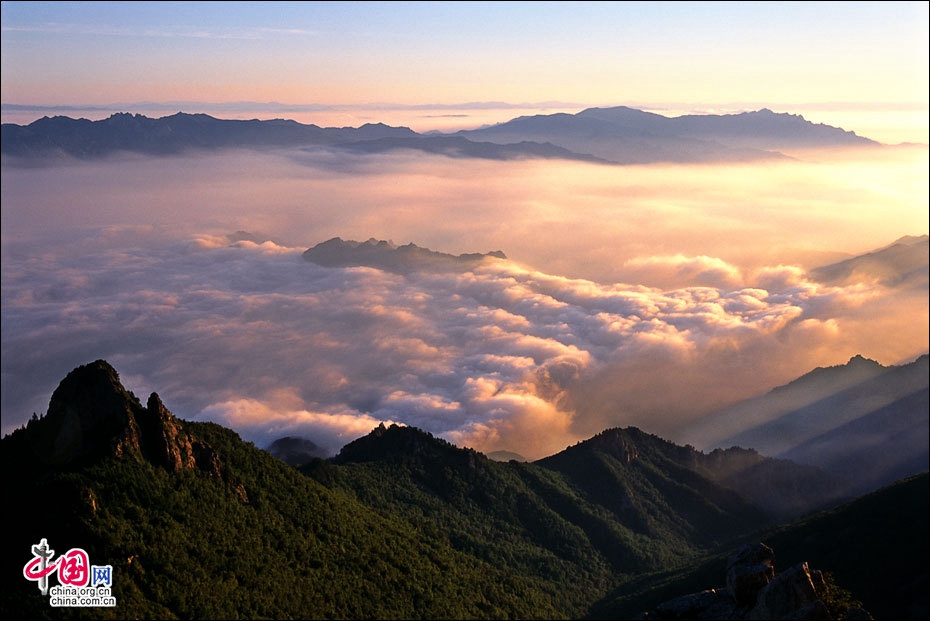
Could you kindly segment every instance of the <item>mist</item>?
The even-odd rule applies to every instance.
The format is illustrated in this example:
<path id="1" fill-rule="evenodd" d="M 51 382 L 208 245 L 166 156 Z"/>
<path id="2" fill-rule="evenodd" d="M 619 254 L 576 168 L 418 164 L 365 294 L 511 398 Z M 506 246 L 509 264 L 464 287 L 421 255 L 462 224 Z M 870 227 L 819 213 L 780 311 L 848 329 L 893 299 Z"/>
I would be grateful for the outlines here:
<path id="1" fill-rule="evenodd" d="M 867 281 L 828 285 L 811 278 L 810 269 L 886 246 L 902 236 L 927 234 L 927 148 L 801 154 L 780 163 L 715 166 L 609 166 L 551 161 L 490 162 L 416 154 L 361 156 L 318 150 L 214 153 L 161 158 L 129 156 L 27 167 L 4 161 L 2 192 L 2 426 L 6 434 L 45 409 L 56 384 L 74 367 L 103 357 L 115 366 L 125 386 L 143 398 L 153 390 L 182 419 L 219 421 L 262 447 L 284 434 L 306 436 L 332 452 L 382 422 L 408 424 L 481 451 L 510 450 L 537 459 L 612 426 L 635 425 L 678 442 L 677 430 L 703 414 L 782 384 L 818 366 L 841 364 L 857 353 L 891 365 L 928 351 L 928 291 Z M 361 241 L 373 237 L 454 254 L 501 250 L 508 255 L 459 272 L 394 274 L 370 267 L 326 268 L 302 259 L 305 249 L 336 236 Z"/>

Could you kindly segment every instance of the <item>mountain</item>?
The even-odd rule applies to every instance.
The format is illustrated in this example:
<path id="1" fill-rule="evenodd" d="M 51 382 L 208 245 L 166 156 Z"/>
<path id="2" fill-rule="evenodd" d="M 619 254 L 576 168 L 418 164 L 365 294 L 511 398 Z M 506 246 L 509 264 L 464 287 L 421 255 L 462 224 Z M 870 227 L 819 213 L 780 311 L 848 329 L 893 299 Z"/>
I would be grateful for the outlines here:
<path id="1" fill-rule="evenodd" d="M 680 446 L 636 428 L 607 430 L 556 455 L 539 460 L 538 464 L 561 473 L 580 487 L 595 482 L 599 487 L 616 477 L 617 461 L 626 465 L 629 471 L 635 472 L 642 463 L 654 466 L 641 473 L 667 497 L 673 490 L 661 481 L 652 481 L 656 472 L 690 488 L 705 500 L 716 502 L 717 494 L 736 494 L 764 510 L 770 519 L 783 520 L 794 518 L 813 510 L 837 504 L 842 497 L 840 481 L 817 468 L 766 457 L 753 450 L 734 447 L 724 450 L 718 449 L 706 454 L 690 446 Z M 599 501 L 609 506 L 624 501 L 614 488 L 628 489 L 626 481 L 620 481 L 607 488 L 598 487 L 591 491 Z M 692 509 L 688 517 L 692 524 L 697 524 L 697 514 Z M 708 524 L 703 530 L 712 530 Z"/>
<path id="2" fill-rule="evenodd" d="M 518 118 L 490 127 L 447 134 L 420 134 L 406 127 L 392 127 L 379 123 L 353 128 L 324 128 L 288 120 L 223 120 L 204 114 L 179 113 L 155 119 L 136 114 L 119 113 L 98 121 L 60 116 L 42 118 L 28 125 L 2 124 L 2 155 L 24 159 L 55 157 L 96 158 L 119 152 L 170 155 L 192 150 L 291 148 L 328 148 L 357 153 L 378 153 L 400 150 L 413 150 L 459 158 L 464 157 L 504 160 L 535 158 L 575 160 L 610 164 L 681 163 L 738 161 L 784 158 L 777 150 L 804 147 L 864 146 L 878 144 L 841 129 L 805 121 L 802 116 L 775 113 L 768 109 L 733 115 L 693 115 L 671 118 L 626 107 L 588 109 L 573 115 L 565 113 Z"/>
<path id="3" fill-rule="evenodd" d="M 457 134 L 472 139 L 503 143 L 524 141 L 547 142 L 578 152 L 590 154 L 618 164 L 643 164 L 659 162 L 691 163 L 717 161 L 744 161 L 785 157 L 777 150 L 817 147 L 873 146 L 878 144 L 842 129 L 808 122 L 799 115 L 777 114 L 768 109 L 732 115 L 693 115 L 671 118 L 622 106 L 611 108 L 591 108 L 573 115 L 564 113 L 523 117 L 486 128 L 461 131 Z"/>
<path id="4" fill-rule="evenodd" d="M 736 147 L 771 150 L 831 147 L 836 146 L 876 146 L 875 142 L 857 135 L 853 132 L 820 123 L 816 124 L 809 122 L 800 115 L 785 113 L 776 113 L 764 107 L 762 110 L 725 115 L 683 115 L 669 120 L 677 135 L 703 140 L 716 141 Z"/>
<path id="5" fill-rule="evenodd" d="M 924 235 L 902 237 L 887 247 L 843 261 L 811 270 L 810 274 L 815 280 L 832 285 L 841 285 L 859 282 L 873 282 L 891 287 L 904 287 L 926 291 L 930 285 L 930 237 Z"/>
<path id="6" fill-rule="evenodd" d="M 706 447 L 740 446 L 751 447 L 764 454 L 816 466 L 845 480 L 848 494 L 862 493 L 906 476 L 927 470 L 930 422 L 927 403 L 930 371 L 926 354 L 908 364 L 886 367 L 860 356 L 853 357 L 844 365 L 819 368 L 762 396 L 747 400 L 710 415 L 685 432 L 703 438 Z"/>
<path id="7" fill-rule="evenodd" d="M 415 271 L 465 271 L 488 259 L 506 259 L 506 255 L 500 251 L 493 251 L 485 254 L 473 253 L 454 255 L 430 250 L 411 243 L 398 247 L 390 241 L 371 238 L 364 242 L 343 239 L 336 237 L 316 245 L 304 252 L 303 259 L 327 267 L 366 266 L 403 274 Z"/>
<path id="8" fill-rule="evenodd" d="M 861 495 L 897 480 L 930 470 L 930 390 L 925 387 L 832 430 L 804 442 L 780 454 L 780 458 L 817 466 L 825 471 L 850 482 L 846 491 L 850 495 Z"/>
<path id="9" fill-rule="evenodd" d="M 61 555 L 70 547 L 84 549 L 91 564 L 110 566 L 116 607 L 100 610 L 106 618 L 516 618 L 579 618 L 617 586 L 640 575 L 681 566 L 776 522 L 772 514 L 712 478 L 727 479 L 760 459 L 741 452 L 705 456 L 634 428 L 610 430 L 537 463 L 496 462 L 473 450 L 458 447 L 415 428 L 383 424 L 330 459 L 315 458 L 296 469 L 218 425 L 180 420 L 152 392 L 145 405 L 122 385 L 115 369 L 102 359 L 72 370 L 53 393 L 47 413 L 2 439 L 8 541 L 4 564 L 8 584 L 0 598 L 0 611 L 15 618 L 56 617 L 48 598 L 23 573 L 32 549 L 44 539 Z M 810 474 L 806 468 L 794 478 L 796 487 Z"/>
<path id="10" fill-rule="evenodd" d="M 290 120 L 223 120 L 204 114 L 177 114 L 156 119 L 137 114 L 119 113 L 97 122 L 60 116 L 42 118 L 26 126 L 2 124 L 2 155 L 23 158 L 74 157 L 88 160 L 120 152 L 129 152 L 166 156 L 193 150 L 240 149 L 257 149 L 287 147 L 308 148 L 330 148 L 353 153 L 379 153 L 401 150 L 413 150 L 459 158 L 466 157 L 499 160 L 530 159 L 561 159 L 606 163 L 603 159 L 583 153 L 575 153 L 557 145 L 520 141 L 516 145 L 472 141 L 460 136 L 422 135 L 404 127 L 392 127 L 380 123 L 364 125 L 358 128 L 323 128 Z"/>

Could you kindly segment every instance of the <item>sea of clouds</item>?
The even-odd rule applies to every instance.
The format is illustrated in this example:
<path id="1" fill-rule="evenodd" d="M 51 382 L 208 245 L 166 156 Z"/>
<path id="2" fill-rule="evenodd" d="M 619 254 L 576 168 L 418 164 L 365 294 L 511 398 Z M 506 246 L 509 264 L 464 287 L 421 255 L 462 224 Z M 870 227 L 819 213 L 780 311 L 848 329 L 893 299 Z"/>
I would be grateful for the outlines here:
<path id="1" fill-rule="evenodd" d="M 260 446 L 286 435 L 307 437 L 332 453 L 382 422 L 408 424 L 480 451 L 511 450 L 535 460 L 609 427 L 633 425 L 684 444 L 675 431 L 702 414 L 770 389 L 818 366 L 843 363 L 857 353 L 894 365 L 928 350 L 927 290 L 897 289 L 866 280 L 833 285 L 815 282 L 808 269 L 888 245 L 900 236 L 926 233 L 926 149 L 916 155 L 869 162 L 844 160 L 719 167 L 617 167 L 551 162 L 480 162 L 419 155 L 355 157 L 315 151 L 155 158 L 127 157 L 102 162 L 3 167 L 2 225 L 2 432 L 8 433 L 45 409 L 52 391 L 71 368 L 102 358 L 114 365 L 126 387 L 144 399 L 152 390 L 181 419 L 219 421 Z M 475 267 L 395 273 L 369 266 L 322 267 L 301 256 L 307 248 L 335 236 L 360 240 L 376 237 L 452 253 L 504 250 L 509 259 L 488 258 Z"/>

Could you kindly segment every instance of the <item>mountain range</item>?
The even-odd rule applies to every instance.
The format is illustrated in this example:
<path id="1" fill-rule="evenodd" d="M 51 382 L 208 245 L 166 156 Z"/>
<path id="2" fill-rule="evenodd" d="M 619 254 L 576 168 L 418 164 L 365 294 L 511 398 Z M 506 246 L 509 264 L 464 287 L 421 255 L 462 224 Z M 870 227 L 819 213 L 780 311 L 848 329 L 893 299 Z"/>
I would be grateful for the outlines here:
<path id="1" fill-rule="evenodd" d="M 453 156 L 502 160 L 538 158 L 575 160 L 608 164 L 727 162 L 785 158 L 779 150 L 817 147 L 874 146 L 878 143 L 833 126 L 812 123 L 797 115 L 763 110 L 727 115 L 689 115 L 671 118 L 622 106 L 610 108 L 590 108 L 575 114 L 555 114 L 520 117 L 498 125 L 448 134 L 418 133 L 406 127 L 392 127 L 378 123 L 358 127 L 324 128 L 291 120 L 223 120 L 204 114 L 179 113 L 155 119 L 136 114 L 118 113 L 99 121 L 58 116 L 41 118 L 27 125 L 2 124 L 2 155 L 22 159 L 71 157 L 89 159 L 124 152 L 166 156 L 192 150 L 293 148 L 338 150 L 354 153 L 377 153 L 406 150 Z"/>
<path id="2" fill-rule="evenodd" d="M 743 542 L 781 536 L 779 549 L 868 548 L 875 566 L 922 567 L 925 585 L 927 475 L 902 496 L 903 483 L 794 527 L 778 526 L 812 508 L 837 506 L 841 499 L 830 496 L 831 475 L 738 447 L 704 454 L 690 446 L 679 446 L 636 428 L 613 428 L 537 462 L 497 462 L 476 451 L 458 447 L 413 427 L 380 425 L 330 459 L 309 457 L 297 469 L 217 424 L 185 421 L 174 416 L 153 392 L 144 404 L 122 385 L 117 371 L 102 359 L 72 370 L 53 393 L 46 413 L 2 439 L 8 541 L 4 564 L 7 579 L 0 610 L 17 618 L 54 617 L 57 612 L 23 572 L 33 546 L 44 538 L 59 550 L 81 546 L 92 563 L 111 565 L 116 608 L 99 610 L 107 618 L 571 618 L 612 616 L 620 605 L 647 606 L 629 593 L 657 594 L 656 587 L 683 588 L 677 577 Z M 898 610 L 926 605 L 927 590 L 909 592 L 899 584 L 888 590 L 866 589 L 868 610 Z M 844 577 L 855 576 L 849 567 L 836 566 L 836 555 L 818 563 Z M 277 447 L 282 456 L 292 448 L 311 453 L 314 447 L 288 440 Z M 879 547 L 906 534 L 916 537 L 909 546 Z M 821 526 L 832 519 L 847 530 Z"/>
<path id="3" fill-rule="evenodd" d="M 706 416 L 683 432 L 707 450 L 717 447 L 749 446 L 763 454 L 817 467 L 845 481 L 845 494 L 858 495 L 909 475 L 928 470 L 930 459 L 929 355 L 924 354 L 912 362 L 897 366 L 885 366 L 861 356 L 852 357 L 846 364 L 816 369 L 785 385 Z"/>

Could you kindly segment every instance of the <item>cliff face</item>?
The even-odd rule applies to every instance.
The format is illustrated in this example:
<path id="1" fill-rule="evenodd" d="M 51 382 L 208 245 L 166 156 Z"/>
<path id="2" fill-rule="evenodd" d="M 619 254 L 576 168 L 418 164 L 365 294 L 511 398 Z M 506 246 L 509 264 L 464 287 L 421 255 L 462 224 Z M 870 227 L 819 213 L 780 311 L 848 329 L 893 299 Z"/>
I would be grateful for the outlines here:
<path id="1" fill-rule="evenodd" d="M 90 463 L 110 456 L 149 462 L 170 471 L 198 468 L 218 478 L 224 478 L 224 469 L 213 448 L 186 432 L 183 422 L 176 418 L 164 405 L 156 393 L 152 393 L 145 406 L 130 392 L 123 387 L 115 369 L 104 360 L 78 367 L 68 374 L 53 393 L 46 417 L 32 421 L 15 435 L 20 437 L 18 449 L 31 453 L 31 463 L 47 467 L 65 467 Z"/>

